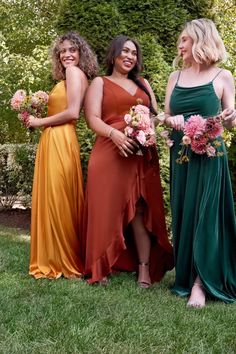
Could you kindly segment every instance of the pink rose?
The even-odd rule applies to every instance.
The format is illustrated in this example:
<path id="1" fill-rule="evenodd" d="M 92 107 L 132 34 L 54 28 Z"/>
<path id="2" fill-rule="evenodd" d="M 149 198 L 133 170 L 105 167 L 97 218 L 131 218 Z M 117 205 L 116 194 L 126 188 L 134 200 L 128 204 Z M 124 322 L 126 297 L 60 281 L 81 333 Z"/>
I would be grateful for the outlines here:
<path id="1" fill-rule="evenodd" d="M 150 119 L 149 115 L 145 114 L 138 114 L 137 117 L 138 124 L 137 125 L 139 129 L 145 129 L 149 127 L 150 125 Z"/>
<path id="2" fill-rule="evenodd" d="M 156 143 L 155 135 L 151 135 L 147 140 L 145 146 L 149 146 L 157 144 Z"/>
<path id="3" fill-rule="evenodd" d="M 169 137 L 169 132 L 166 130 L 162 130 L 164 131 L 160 132 L 160 136 L 163 138 L 165 138 L 165 139 Z"/>
<path id="4" fill-rule="evenodd" d="M 127 124 L 129 124 L 132 120 L 132 116 L 129 114 L 125 114 L 124 119 Z"/>
<path id="5" fill-rule="evenodd" d="M 133 107 L 135 113 L 145 114 L 149 115 L 150 111 L 148 107 L 140 104 L 137 105 Z"/>
<path id="6" fill-rule="evenodd" d="M 134 131 L 134 129 L 132 127 L 128 126 L 124 129 L 124 131 L 126 136 L 132 136 L 132 135 Z"/>
<path id="7" fill-rule="evenodd" d="M 190 136 L 184 135 L 182 139 L 183 144 L 186 145 L 187 145 L 191 144 L 191 139 L 188 137 Z"/>
<path id="8" fill-rule="evenodd" d="M 168 139 L 167 138 L 166 143 L 168 147 L 172 147 L 174 143 L 174 141 L 170 139 Z"/>
<path id="9" fill-rule="evenodd" d="M 136 138 L 141 145 L 145 145 L 146 140 L 146 136 L 144 132 L 141 130 L 139 130 L 136 136 Z"/>
<path id="10" fill-rule="evenodd" d="M 26 91 L 24 90 L 17 90 L 13 96 L 11 100 L 11 106 L 13 110 L 19 111 L 26 98 Z"/>
<path id="11" fill-rule="evenodd" d="M 207 145 L 206 152 L 208 156 L 208 157 L 212 157 L 216 156 L 216 151 L 214 147 L 210 145 Z"/>

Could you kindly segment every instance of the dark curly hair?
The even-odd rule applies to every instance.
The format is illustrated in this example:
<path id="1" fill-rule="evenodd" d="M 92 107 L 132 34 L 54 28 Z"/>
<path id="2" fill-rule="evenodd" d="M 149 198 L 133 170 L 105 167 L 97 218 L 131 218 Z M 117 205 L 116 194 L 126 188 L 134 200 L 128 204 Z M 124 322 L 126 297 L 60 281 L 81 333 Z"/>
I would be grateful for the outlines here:
<path id="1" fill-rule="evenodd" d="M 137 53 L 137 61 L 134 67 L 128 74 L 128 78 L 135 82 L 135 84 L 143 90 L 148 96 L 150 100 L 150 110 L 153 114 L 157 114 L 157 113 L 151 103 L 152 102 L 150 93 L 147 88 L 140 79 L 140 72 L 141 74 L 143 68 L 142 61 L 142 56 L 141 49 L 139 43 L 135 40 L 125 35 L 118 35 L 118 36 L 114 38 L 111 42 L 106 55 L 106 75 L 111 75 L 113 71 L 114 63 L 115 59 L 121 54 L 125 42 L 130 41 L 135 45 Z"/>
<path id="2" fill-rule="evenodd" d="M 60 46 L 66 39 L 75 45 L 79 52 L 79 60 L 78 67 L 84 72 L 88 79 L 94 78 L 97 74 L 98 66 L 97 59 L 95 55 L 86 41 L 76 32 L 69 32 L 65 34 L 58 37 L 53 44 L 51 49 L 52 69 L 52 74 L 54 79 L 59 80 L 65 80 L 65 69 L 62 64 L 60 58 Z"/>

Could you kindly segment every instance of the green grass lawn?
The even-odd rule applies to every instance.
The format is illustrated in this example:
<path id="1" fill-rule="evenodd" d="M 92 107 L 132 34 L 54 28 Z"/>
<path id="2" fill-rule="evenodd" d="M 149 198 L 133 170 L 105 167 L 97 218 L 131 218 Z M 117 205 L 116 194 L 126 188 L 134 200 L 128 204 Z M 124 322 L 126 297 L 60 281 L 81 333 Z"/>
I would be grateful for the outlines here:
<path id="1" fill-rule="evenodd" d="M 60 279 L 56 280 L 35 280 L 28 275 L 29 249 L 29 235 L 25 234 L 14 229 L 8 229 L 0 226 L 0 353 L 43 353 L 92 353 L 122 354 L 135 353 L 172 353 L 217 353 L 236 353 L 236 304 L 228 305 L 218 302 L 209 302 L 208 306 L 201 310 L 191 309 L 186 309 L 186 300 L 178 298 L 170 293 L 169 289 L 174 280 L 174 272 L 168 273 L 161 283 L 147 290 L 137 288 L 135 274 L 122 274 L 112 277 L 109 286 L 105 287 L 87 285 L 84 281 Z"/>

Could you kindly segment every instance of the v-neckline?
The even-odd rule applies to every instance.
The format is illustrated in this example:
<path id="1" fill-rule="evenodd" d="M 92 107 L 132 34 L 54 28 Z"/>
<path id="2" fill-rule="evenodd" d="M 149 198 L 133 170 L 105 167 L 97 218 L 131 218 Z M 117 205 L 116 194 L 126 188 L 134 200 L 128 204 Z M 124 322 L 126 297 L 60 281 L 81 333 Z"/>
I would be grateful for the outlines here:
<path id="1" fill-rule="evenodd" d="M 110 82 L 117 86 L 128 94 L 133 97 L 135 97 L 139 88 L 138 85 L 134 94 L 132 94 L 127 90 L 120 85 L 104 76 L 104 78 L 108 80 Z"/>

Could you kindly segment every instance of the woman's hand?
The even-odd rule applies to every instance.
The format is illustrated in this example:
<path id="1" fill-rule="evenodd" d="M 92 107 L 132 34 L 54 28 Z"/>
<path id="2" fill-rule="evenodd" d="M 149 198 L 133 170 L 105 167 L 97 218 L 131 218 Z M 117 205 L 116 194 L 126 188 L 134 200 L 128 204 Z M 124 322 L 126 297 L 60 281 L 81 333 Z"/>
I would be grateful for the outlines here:
<path id="1" fill-rule="evenodd" d="M 30 115 L 27 119 L 25 124 L 27 128 L 38 128 L 42 126 L 43 124 L 42 125 L 42 120 L 39 118 L 33 117 L 35 116 Z"/>
<path id="2" fill-rule="evenodd" d="M 234 109 L 233 109 L 228 108 L 224 110 L 221 114 L 222 120 L 223 118 L 223 123 L 225 126 L 230 128 L 234 126 L 235 121 L 236 117 L 236 110 Z"/>
<path id="3" fill-rule="evenodd" d="M 185 121 L 184 120 L 184 116 L 182 115 L 176 115 L 174 116 L 169 116 L 166 118 L 165 119 L 166 124 L 171 127 L 179 131 L 182 130 L 183 130 Z"/>
<path id="4" fill-rule="evenodd" d="M 135 150 L 139 149 L 139 145 L 132 139 L 128 138 L 125 134 L 118 130 L 113 128 L 110 133 L 110 138 L 117 147 L 118 147 L 120 155 L 123 156 L 128 157 L 128 154 L 134 154 Z"/>

